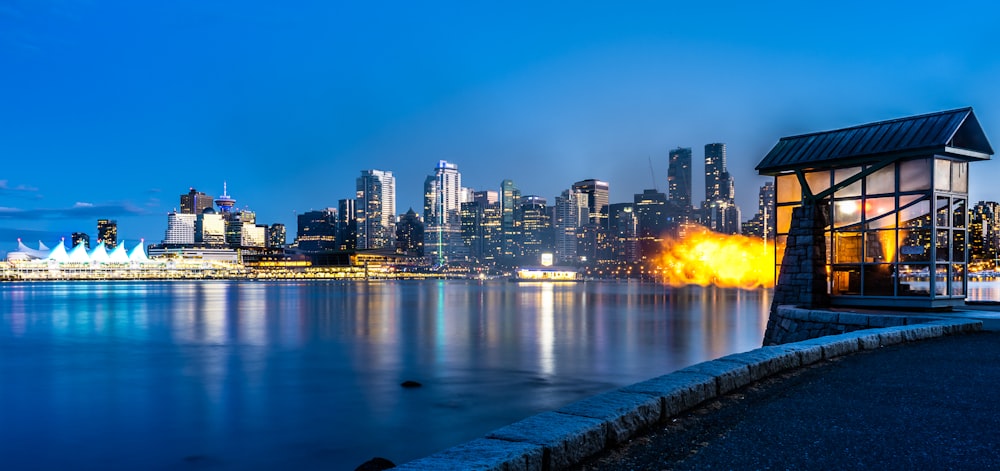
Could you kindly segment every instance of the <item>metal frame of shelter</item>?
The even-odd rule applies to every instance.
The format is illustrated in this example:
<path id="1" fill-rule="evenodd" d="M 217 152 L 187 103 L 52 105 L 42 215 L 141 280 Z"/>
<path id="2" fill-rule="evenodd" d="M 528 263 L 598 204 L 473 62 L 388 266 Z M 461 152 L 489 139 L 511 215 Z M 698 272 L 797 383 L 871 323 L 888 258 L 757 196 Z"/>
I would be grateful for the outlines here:
<path id="1" fill-rule="evenodd" d="M 826 221 L 824 230 L 826 243 L 827 283 L 832 305 L 891 306 L 942 308 L 963 303 L 967 292 L 968 162 L 990 159 L 993 150 L 971 107 L 782 138 L 756 167 L 757 173 L 776 177 L 776 229 L 778 246 L 783 248 L 791 223 L 792 208 L 802 205 L 825 206 Z M 775 263 L 779 268 L 784 254 L 778 249 Z"/>

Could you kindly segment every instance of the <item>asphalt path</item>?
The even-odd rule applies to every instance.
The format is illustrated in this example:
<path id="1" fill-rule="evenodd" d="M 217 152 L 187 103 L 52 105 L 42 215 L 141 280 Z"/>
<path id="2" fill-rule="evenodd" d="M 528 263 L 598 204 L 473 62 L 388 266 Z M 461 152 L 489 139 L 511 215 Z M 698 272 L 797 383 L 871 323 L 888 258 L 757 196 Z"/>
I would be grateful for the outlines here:
<path id="1" fill-rule="evenodd" d="M 773 377 L 737 391 L 680 416 L 619 447 L 608 450 L 574 468 L 578 470 L 756 470 L 839 469 L 920 470 L 929 469 L 1000 469 L 1000 332 L 985 332 L 940 338 L 864 351 Z"/>

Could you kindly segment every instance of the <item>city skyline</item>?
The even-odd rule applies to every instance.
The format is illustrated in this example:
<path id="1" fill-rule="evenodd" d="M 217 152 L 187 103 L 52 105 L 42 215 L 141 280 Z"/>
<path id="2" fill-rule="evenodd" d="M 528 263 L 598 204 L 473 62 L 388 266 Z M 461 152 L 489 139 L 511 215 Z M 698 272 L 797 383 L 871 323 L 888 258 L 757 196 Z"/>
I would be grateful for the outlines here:
<path id="1" fill-rule="evenodd" d="M 727 166 L 737 184 L 736 201 L 749 219 L 764 179 L 752 169 L 780 136 L 967 106 L 975 107 L 988 136 L 998 134 L 1000 97 L 991 84 L 1000 68 L 1000 57 L 990 49 L 989 20 L 997 7 L 969 4 L 957 35 L 930 35 L 916 25 L 936 23 L 937 18 L 920 4 L 853 7 L 850 3 L 821 15 L 805 6 L 672 6 L 639 3 L 627 9 L 596 4 L 566 9 L 530 4 L 505 4 L 503 10 L 455 3 L 438 9 L 409 5 L 391 7 L 308 4 L 289 8 L 262 4 L 141 6 L 122 2 L 63 4 L 43 1 L 9 5 L 0 10 L 1 87 L 14 91 L 0 110 L 0 150 L 5 162 L 0 178 L 0 249 L 7 249 L 17 237 L 50 239 L 83 231 L 93 236 L 95 219 L 117 220 L 120 240 L 159 240 L 179 190 L 193 187 L 217 196 L 226 180 L 234 197 L 257 213 L 258 220 L 294 227 L 297 214 L 329 207 L 352 195 L 359 169 L 384 169 L 397 175 L 397 216 L 411 207 L 420 212 L 423 176 L 438 159 L 461 167 L 465 187 L 495 191 L 503 179 L 513 180 L 524 194 L 540 195 L 552 202 L 571 182 L 596 178 L 611 183 L 610 202 L 623 202 L 651 187 L 667 192 L 668 152 L 678 147 L 693 148 L 694 173 L 701 176 L 701 146 L 719 141 L 727 144 Z M 970 200 L 1000 200 L 1000 189 L 987 184 L 995 164 L 987 161 L 972 175 Z M 704 194 L 700 178 L 693 178 L 692 195 Z"/>

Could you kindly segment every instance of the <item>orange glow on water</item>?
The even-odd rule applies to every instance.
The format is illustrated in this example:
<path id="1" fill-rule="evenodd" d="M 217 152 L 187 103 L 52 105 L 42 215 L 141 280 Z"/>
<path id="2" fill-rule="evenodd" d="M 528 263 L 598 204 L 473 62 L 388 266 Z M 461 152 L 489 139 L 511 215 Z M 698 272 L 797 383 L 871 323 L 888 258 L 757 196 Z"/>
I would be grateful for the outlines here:
<path id="1" fill-rule="evenodd" d="M 704 286 L 711 285 L 749 289 L 774 286 L 775 276 L 774 243 L 770 242 L 765 246 L 762 238 L 720 234 L 701 227 L 692 226 L 687 228 L 687 235 L 682 238 L 668 238 L 664 240 L 662 252 L 655 258 L 662 282 L 675 286 L 681 286 L 694 284 Z"/>

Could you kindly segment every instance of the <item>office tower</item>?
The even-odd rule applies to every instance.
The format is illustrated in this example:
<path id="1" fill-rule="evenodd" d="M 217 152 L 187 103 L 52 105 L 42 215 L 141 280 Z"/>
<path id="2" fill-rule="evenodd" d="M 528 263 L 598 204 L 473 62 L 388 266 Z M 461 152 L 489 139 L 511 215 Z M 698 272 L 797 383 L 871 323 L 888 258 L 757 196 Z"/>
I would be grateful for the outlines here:
<path id="1" fill-rule="evenodd" d="M 261 246 L 264 239 L 263 235 L 258 236 L 258 231 L 256 228 L 256 219 L 254 211 L 246 210 L 237 210 L 226 211 L 222 215 L 225 222 L 225 236 L 226 244 L 234 248 L 252 246 L 254 247 Z M 247 245 L 247 241 L 251 241 L 252 245 Z"/>
<path id="2" fill-rule="evenodd" d="M 639 255 L 637 235 L 638 225 L 633 203 L 615 203 L 608 205 L 608 239 L 611 250 L 610 261 L 622 263 L 633 263 L 639 260 Z"/>
<path id="3" fill-rule="evenodd" d="M 705 144 L 705 200 L 710 202 L 717 200 L 721 197 L 723 184 L 723 173 L 726 172 L 726 146 L 722 143 Z"/>
<path id="4" fill-rule="evenodd" d="M 203 244 L 211 246 L 222 246 L 226 245 L 226 222 L 220 214 L 216 213 L 213 209 L 210 208 L 196 215 L 195 226 L 195 243 Z"/>
<path id="5" fill-rule="evenodd" d="M 284 224 L 278 223 L 273 223 L 268 229 L 267 237 L 268 241 L 267 246 L 271 248 L 279 248 L 284 246 L 286 242 L 286 229 Z"/>
<path id="6" fill-rule="evenodd" d="M 762 186 L 759 191 L 758 202 L 758 211 L 753 218 L 745 222 L 742 226 L 744 235 L 756 237 L 762 237 L 767 233 L 767 238 L 773 240 L 775 236 L 775 223 L 776 219 L 775 210 L 775 189 L 773 181 L 769 181 Z"/>
<path id="7" fill-rule="evenodd" d="M 577 232 L 580 225 L 580 205 L 577 201 L 583 198 L 571 190 L 565 190 L 555 198 L 553 226 L 554 236 L 554 256 L 557 264 L 573 264 L 577 262 L 578 237 Z"/>
<path id="8" fill-rule="evenodd" d="M 633 204 L 637 224 L 636 235 L 637 239 L 638 259 L 643 260 L 653 260 L 662 250 L 663 237 L 670 230 L 669 215 L 671 208 L 666 195 L 653 189 L 646 189 L 640 194 L 635 194 Z"/>
<path id="9" fill-rule="evenodd" d="M 609 201 L 609 186 L 607 182 L 591 179 L 575 182 L 572 187 L 573 191 L 577 193 L 582 194 L 588 213 L 586 214 L 587 222 L 600 226 L 604 226 L 606 215 L 606 207 Z"/>
<path id="10" fill-rule="evenodd" d="M 668 200 L 675 209 L 678 214 L 686 214 L 691 212 L 692 208 L 692 149 L 679 147 L 669 152 L 668 177 Z"/>
<path id="11" fill-rule="evenodd" d="M 451 261 L 463 260 L 468 253 L 461 237 L 461 177 L 457 165 L 441 160 L 435 168 L 435 174 L 425 180 L 424 250 L 434 264 L 443 265 Z"/>
<path id="12" fill-rule="evenodd" d="M 512 180 L 506 179 L 501 182 L 500 198 L 501 208 L 502 251 L 500 256 L 504 263 L 512 265 L 518 260 L 522 253 L 521 244 L 521 193 Z"/>
<path id="13" fill-rule="evenodd" d="M 250 222 L 241 222 L 241 224 L 239 247 L 245 247 L 262 248 L 266 246 L 267 232 L 267 225 L 260 225 Z"/>
<path id="14" fill-rule="evenodd" d="M 75 247 L 83 242 L 85 248 L 88 250 L 90 249 L 90 238 L 88 234 L 80 232 L 74 232 L 71 236 L 72 245 Z"/>
<path id="15" fill-rule="evenodd" d="M 335 226 L 336 232 L 336 250 L 346 251 L 355 250 L 357 247 L 357 238 L 356 199 L 342 199 L 338 201 L 338 208 L 336 212 Z"/>
<path id="16" fill-rule="evenodd" d="M 332 207 L 321 210 L 305 212 L 297 216 L 297 228 L 296 243 L 299 249 L 306 252 L 317 252 L 335 250 L 338 238 L 337 229 L 337 210 Z"/>
<path id="17" fill-rule="evenodd" d="M 394 236 L 395 228 L 395 179 L 391 172 L 378 170 L 362 170 L 361 175 L 356 181 L 355 218 L 357 222 L 357 249 L 378 249 L 392 246 L 391 240 Z"/>
<path id="18" fill-rule="evenodd" d="M 167 228 L 162 243 L 166 245 L 168 244 L 175 245 L 189 245 L 195 243 L 195 227 L 196 215 L 172 212 L 168 214 L 167 223 Z"/>
<path id="19" fill-rule="evenodd" d="M 537 265 L 541 263 L 540 259 L 541 253 L 552 252 L 553 240 L 552 227 L 546 198 L 533 195 L 528 195 L 521 198 L 521 206 L 519 210 L 521 220 L 520 227 L 520 252 L 519 260 L 522 265 Z"/>
<path id="20" fill-rule="evenodd" d="M 405 214 L 401 216 L 398 223 L 396 223 L 395 238 L 396 252 L 421 257 L 424 255 L 423 245 L 424 241 L 424 225 L 415 211 L 411 207 Z"/>
<path id="21" fill-rule="evenodd" d="M 1000 205 L 991 201 L 980 201 L 971 208 L 969 216 L 968 246 L 969 254 L 969 261 L 977 264 L 976 269 L 993 270 L 997 269 L 998 249 L 1000 242 Z"/>
<path id="22" fill-rule="evenodd" d="M 97 222 L 97 227 L 98 241 L 103 243 L 108 250 L 113 249 L 117 244 L 117 224 L 116 220 L 100 219 Z"/>
<path id="23" fill-rule="evenodd" d="M 198 192 L 195 188 L 190 188 L 188 193 L 180 195 L 180 212 L 183 214 L 201 214 L 207 209 L 213 208 L 213 197 L 202 192 Z"/>
<path id="24" fill-rule="evenodd" d="M 472 201 L 462 203 L 461 217 L 462 235 L 463 241 L 468 248 L 470 258 L 484 265 L 494 265 L 498 260 L 502 252 L 502 233 L 501 206 L 498 192 L 490 190 L 472 192 Z"/>

